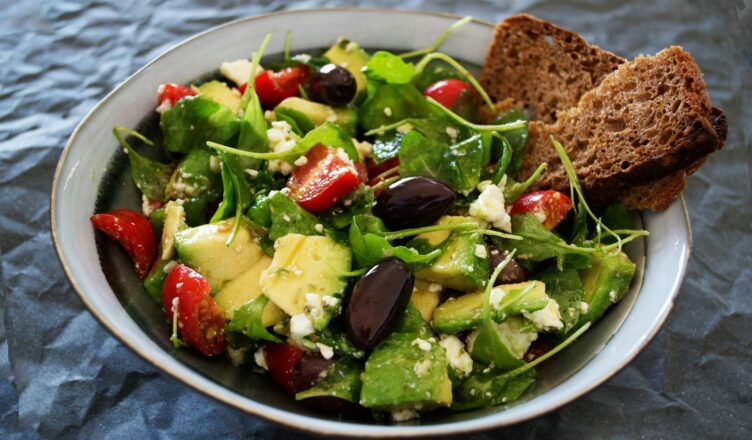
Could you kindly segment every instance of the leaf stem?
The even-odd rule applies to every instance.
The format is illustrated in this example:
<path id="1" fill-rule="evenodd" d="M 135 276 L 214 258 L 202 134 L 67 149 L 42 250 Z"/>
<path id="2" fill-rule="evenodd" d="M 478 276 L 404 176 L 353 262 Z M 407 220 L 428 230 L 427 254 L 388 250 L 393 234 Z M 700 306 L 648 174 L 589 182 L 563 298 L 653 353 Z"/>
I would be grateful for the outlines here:
<path id="1" fill-rule="evenodd" d="M 439 60 L 448 64 L 463 76 L 471 85 L 481 97 L 491 112 L 491 114 L 496 114 L 497 110 L 490 97 L 473 75 L 462 65 L 451 57 L 443 53 L 435 52 L 427 55 L 416 65 L 415 76 L 419 76 L 429 63 L 434 60 Z"/>
<path id="2" fill-rule="evenodd" d="M 484 292 L 484 296 L 482 316 L 482 320 L 485 321 L 491 319 L 490 312 L 490 293 L 497 279 L 501 272 L 509 263 L 511 261 L 517 250 L 518 249 L 513 249 L 501 263 L 496 267 L 488 281 L 485 288 Z"/>
<path id="3" fill-rule="evenodd" d="M 457 231 L 459 230 L 464 231 L 477 230 L 479 227 L 477 223 L 473 222 L 467 222 L 463 223 L 460 223 L 437 225 L 415 228 L 406 229 L 398 231 L 378 234 L 383 238 L 389 241 L 421 234 L 442 231 Z"/>
<path id="4" fill-rule="evenodd" d="M 426 48 L 415 50 L 397 55 L 402 58 L 409 58 L 419 56 L 433 52 L 442 44 L 444 40 L 458 29 L 473 20 L 473 16 L 466 16 L 455 22 L 442 32 L 432 45 Z"/>
<path id="5" fill-rule="evenodd" d="M 520 120 L 503 124 L 493 125 L 483 125 L 472 123 L 463 118 L 457 114 L 446 108 L 441 104 L 432 98 L 426 96 L 426 100 L 433 105 L 459 123 L 477 131 L 486 132 L 486 131 L 495 132 L 501 132 L 513 130 L 526 127 L 528 121 Z"/>
<path id="6" fill-rule="evenodd" d="M 267 33 L 258 51 L 252 54 L 251 69 L 246 88 L 241 99 L 241 103 L 240 108 L 246 109 L 245 108 L 250 98 L 250 91 L 255 88 L 255 79 L 259 64 L 262 57 L 271 38 L 272 34 Z"/>
<path id="7" fill-rule="evenodd" d="M 523 238 L 522 236 L 511 234 L 501 232 L 493 230 L 487 229 L 479 229 L 478 232 L 480 232 L 485 235 L 493 236 L 503 238 L 514 240 L 522 240 Z"/>
<path id="8" fill-rule="evenodd" d="M 301 152 L 294 149 L 287 150 L 279 152 L 264 152 L 266 153 L 242 150 L 217 143 L 211 141 L 207 141 L 206 144 L 210 148 L 243 157 L 247 157 L 266 160 L 283 159 L 301 154 Z"/>
<path id="9" fill-rule="evenodd" d="M 587 330 L 591 327 L 591 322 L 587 322 L 564 341 L 545 354 L 528 363 L 506 373 L 504 374 L 510 377 L 513 377 L 523 373 L 531 369 L 555 355 L 572 343 Z"/>
<path id="10" fill-rule="evenodd" d="M 388 125 L 384 125 L 368 131 L 364 133 L 364 136 L 370 136 L 384 133 L 390 130 L 395 129 L 407 123 L 409 123 L 410 119 L 406 118 L 401 120 L 394 123 Z"/>

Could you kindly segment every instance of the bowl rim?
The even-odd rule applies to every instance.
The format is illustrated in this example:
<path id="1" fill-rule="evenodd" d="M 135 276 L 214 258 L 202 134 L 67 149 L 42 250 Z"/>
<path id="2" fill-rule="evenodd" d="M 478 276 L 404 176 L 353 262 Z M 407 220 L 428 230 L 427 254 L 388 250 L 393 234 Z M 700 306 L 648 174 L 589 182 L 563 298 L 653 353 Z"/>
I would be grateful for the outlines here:
<path id="1" fill-rule="evenodd" d="M 369 425 L 323 419 L 295 413 L 259 402 L 253 402 L 280 414 L 270 414 L 262 409 L 240 404 L 228 396 L 190 380 L 189 376 L 156 359 L 117 331 L 115 326 L 110 324 L 106 316 L 99 313 L 84 293 L 67 263 L 58 235 L 56 220 L 56 195 L 66 159 L 82 128 L 95 113 L 127 84 L 140 76 L 153 65 L 178 48 L 189 44 L 205 35 L 236 24 L 251 22 L 281 15 L 294 15 L 315 12 L 329 12 L 342 13 L 351 12 L 412 14 L 457 19 L 463 17 L 452 13 L 423 10 L 383 8 L 334 7 L 330 8 L 311 8 L 277 11 L 234 19 L 195 34 L 169 47 L 124 80 L 95 104 L 79 122 L 66 143 L 57 163 L 51 187 L 50 202 L 50 231 L 57 257 L 69 282 L 86 308 L 107 331 L 130 350 L 159 370 L 194 390 L 230 407 L 269 422 L 299 431 L 321 435 L 389 438 L 438 436 L 442 437 L 463 433 L 474 433 L 524 422 L 560 408 L 595 389 L 629 364 L 652 340 L 665 323 L 684 280 L 692 245 L 692 236 L 688 212 L 683 194 L 674 203 L 680 203 L 685 234 L 686 250 L 679 264 L 680 269 L 673 282 L 664 308 L 657 317 L 654 325 L 618 364 L 587 385 L 556 402 L 541 406 L 510 421 L 500 422 L 494 420 L 494 413 L 462 422 L 462 426 L 452 427 L 458 423 L 415 426 Z M 492 30 L 496 25 L 490 21 L 472 18 L 472 22 L 488 27 Z M 300 421 L 311 421 L 316 423 L 300 423 Z M 225 390 L 220 383 L 216 385 Z"/>

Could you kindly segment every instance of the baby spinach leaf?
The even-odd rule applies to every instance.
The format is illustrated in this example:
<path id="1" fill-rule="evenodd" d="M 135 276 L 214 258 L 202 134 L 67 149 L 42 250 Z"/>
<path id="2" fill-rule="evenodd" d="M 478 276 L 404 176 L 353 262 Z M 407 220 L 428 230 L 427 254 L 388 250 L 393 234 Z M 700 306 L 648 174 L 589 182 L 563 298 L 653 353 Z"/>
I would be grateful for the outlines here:
<path id="1" fill-rule="evenodd" d="M 251 203 L 251 190 L 244 176 L 241 168 L 236 157 L 220 151 L 218 153 L 220 160 L 222 180 L 224 187 L 224 192 L 223 199 L 214 215 L 210 221 L 215 222 L 229 217 L 235 215 L 236 218 L 235 225 L 239 225 L 240 216 L 248 209 Z M 234 233 L 230 237 L 230 241 L 234 237 Z"/>
<path id="2" fill-rule="evenodd" d="M 626 208 L 619 204 L 613 204 L 606 207 L 606 208 L 601 215 L 601 220 L 604 225 L 613 230 L 617 230 L 632 229 L 632 221 Z M 607 244 L 616 242 L 615 238 L 611 236 L 606 236 L 600 241 Z"/>
<path id="3" fill-rule="evenodd" d="M 355 215 L 367 213 L 375 204 L 375 199 L 373 191 L 370 187 L 361 184 L 356 190 L 344 199 L 350 203 L 346 204 L 339 204 L 319 216 L 322 222 L 334 229 L 341 229 L 346 227 L 351 223 L 352 219 Z"/>
<path id="4" fill-rule="evenodd" d="M 524 127 L 506 131 L 501 133 L 509 142 L 512 149 L 512 154 L 510 162 L 508 166 L 508 172 L 511 176 L 515 175 L 521 166 L 525 146 L 527 142 L 528 134 L 528 128 L 526 124 Z M 490 124 L 494 125 L 514 122 L 520 120 L 528 120 L 527 116 L 522 112 L 518 110 L 511 110 L 493 120 Z"/>
<path id="5" fill-rule="evenodd" d="M 319 223 L 317 218 L 312 214 L 306 211 L 279 191 L 274 191 L 268 195 L 257 200 L 255 204 L 249 209 L 248 215 L 251 220 L 269 231 L 268 235 L 272 242 L 289 233 L 296 233 L 304 235 L 322 235 L 316 229 L 316 224 Z"/>
<path id="6" fill-rule="evenodd" d="M 412 84 L 383 84 L 372 89 L 371 93 L 358 110 L 358 121 L 361 127 L 366 131 L 378 128 L 409 118 L 420 118 L 428 116 L 431 111 L 429 105 L 421 93 Z"/>
<path id="7" fill-rule="evenodd" d="M 441 179 L 445 174 L 442 154 L 449 147 L 445 144 L 427 137 L 414 130 L 407 133 L 402 139 L 399 152 L 400 163 L 399 168 L 400 175 L 405 177 L 410 176 L 420 176 L 435 177 Z"/>
<path id="8" fill-rule="evenodd" d="M 222 143 L 228 141 L 237 133 L 239 123 L 237 118 L 229 108 L 208 98 L 200 96 L 181 99 L 170 109 L 162 113 L 160 119 L 160 126 L 163 134 L 165 147 L 169 152 L 178 153 L 187 153 L 197 147 L 204 147 L 207 141 Z"/>
<path id="9" fill-rule="evenodd" d="M 244 110 L 243 116 L 239 123 L 239 131 L 237 149 L 248 151 L 263 152 L 268 151 L 267 123 L 264 117 L 264 112 L 262 108 L 258 97 L 253 88 L 248 93 L 248 104 Z M 258 159 L 248 158 L 243 158 L 239 163 L 245 168 L 258 169 L 260 161 Z"/>
<path id="10" fill-rule="evenodd" d="M 369 79 L 373 79 L 385 82 L 389 84 L 405 84 L 411 81 L 415 72 L 415 66 L 411 63 L 407 63 L 401 58 L 389 52 L 383 51 L 376 51 L 365 66 L 364 73 Z"/>
<path id="11" fill-rule="evenodd" d="M 303 136 L 316 127 L 305 114 L 297 110 L 287 107 L 276 106 L 275 111 L 275 115 L 279 120 L 283 120 L 289 123 L 298 136 Z"/>
<path id="12" fill-rule="evenodd" d="M 555 266 L 551 266 L 538 275 L 539 280 L 545 284 L 547 295 L 555 300 L 558 304 L 564 326 L 561 333 L 567 334 L 577 323 L 580 315 L 580 305 L 584 294 L 583 285 L 577 270 L 570 268 L 566 268 L 563 270 L 558 270 Z"/>
<path id="13" fill-rule="evenodd" d="M 485 408 L 511 402 L 517 400 L 532 384 L 536 375 L 535 371 L 531 369 L 518 375 L 510 375 L 493 368 L 483 369 L 480 365 L 476 365 L 471 375 L 457 388 L 453 392 L 453 401 L 449 409 L 458 411 L 481 408 Z"/>
<path id="14" fill-rule="evenodd" d="M 360 395 L 362 366 L 360 362 L 350 357 L 345 356 L 338 359 L 330 367 L 325 377 L 316 385 L 303 391 L 299 392 L 295 395 L 296 400 L 302 400 L 314 397 L 336 397 L 351 402 L 358 402 Z"/>
<path id="15" fill-rule="evenodd" d="M 417 250 L 401 246 L 393 246 L 388 240 L 377 234 L 387 232 L 382 221 L 377 217 L 370 215 L 356 215 L 350 224 L 349 237 L 350 245 L 359 268 L 371 266 L 388 257 L 396 257 L 412 267 L 428 263 L 438 257 L 442 253 L 438 249 L 426 254 L 420 254 Z"/>
<path id="16" fill-rule="evenodd" d="M 561 259 L 569 255 L 581 255 L 587 257 L 595 250 L 570 245 L 555 234 L 544 227 L 540 221 L 531 214 L 512 215 L 512 232 L 524 238 L 520 240 L 502 240 L 502 247 L 507 250 L 517 249 L 517 258 L 524 261 L 537 262 L 556 257 Z"/>
<path id="17" fill-rule="evenodd" d="M 264 310 L 269 300 L 266 296 L 260 295 L 242 306 L 235 311 L 232 318 L 226 327 L 227 334 L 238 333 L 254 340 L 264 340 L 274 342 L 284 342 L 279 337 L 269 332 L 262 324 L 262 318 Z"/>
<path id="18" fill-rule="evenodd" d="M 217 200 L 221 195 L 221 179 L 219 175 L 212 170 L 211 161 L 212 151 L 202 145 L 191 150 L 178 164 L 165 189 L 165 194 L 168 199 L 184 199 L 201 197 L 210 202 Z"/>
<path id="19" fill-rule="evenodd" d="M 149 199 L 157 201 L 166 201 L 165 190 L 175 167 L 174 164 L 165 164 L 148 158 L 136 152 L 122 136 L 120 132 L 123 131 L 132 135 L 152 145 L 146 138 L 143 138 L 137 133 L 122 127 L 114 127 L 113 133 L 127 154 L 131 170 L 131 176 L 135 184 L 143 194 Z"/>
<path id="20" fill-rule="evenodd" d="M 342 128 L 330 122 L 325 123 L 308 132 L 295 149 L 300 148 L 304 153 L 317 144 L 321 144 L 334 149 L 342 148 L 351 160 L 355 162 L 359 162 L 359 156 L 352 139 Z"/>
<path id="21" fill-rule="evenodd" d="M 460 73 L 453 69 L 451 69 L 440 63 L 436 61 L 432 62 L 417 75 L 413 79 L 413 83 L 420 91 L 437 82 L 448 79 L 455 79 L 464 80 L 464 77 Z"/>
<path id="22" fill-rule="evenodd" d="M 372 156 L 376 164 L 380 163 L 398 156 L 399 150 L 403 135 L 400 132 L 392 131 L 377 137 L 373 143 L 372 148 Z"/>

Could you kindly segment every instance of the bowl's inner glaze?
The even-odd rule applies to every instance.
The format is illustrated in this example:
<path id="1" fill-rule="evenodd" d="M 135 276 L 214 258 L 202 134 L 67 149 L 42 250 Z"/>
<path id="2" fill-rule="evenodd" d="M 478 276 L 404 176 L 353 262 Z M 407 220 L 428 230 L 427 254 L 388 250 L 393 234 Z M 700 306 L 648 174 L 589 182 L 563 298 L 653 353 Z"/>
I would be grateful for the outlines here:
<path id="1" fill-rule="evenodd" d="M 253 363 L 235 367 L 222 356 L 209 359 L 190 349 L 174 350 L 169 340 L 171 328 L 160 305 L 156 304 L 147 294 L 133 271 L 131 261 L 118 244 L 97 233 L 96 242 L 102 269 L 117 298 L 129 315 L 156 344 L 181 362 L 208 378 L 240 394 L 275 407 L 297 413 L 336 420 L 340 419 L 296 400 L 281 389 L 267 375 L 255 373 Z M 423 425 L 465 420 L 496 412 L 528 400 L 560 384 L 583 366 L 599 352 L 625 319 L 635 301 L 641 286 L 645 264 L 645 242 L 642 238 L 626 246 L 625 250 L 637 265 L 637 272 L 630 290 L 619 303 L 612 307 L 603 318 L 570 347 L 539 367 L 536 382 L 520 400 L 507 405 L 459 413 L 443 409 L 427 412 L 420 419 L 409 423 Z M 127 157 L 119 147 L 114 154 L 100 184 L 95 210 L 99 212 L 117 208 L 141 209 L 140 193 L 132 182 Z M 155 159 L 162 159 L 161 136 L 158 113 L 152 111 L 134 128 L 155 142 L 155 147 L 148 147 L 136 141 L 131 143 L 139 152 Z M 215 71 L 196 79 L 193 83 L 199 83 L 212 79 L 222 79 Z M 642 217 L 636 213 L 633 217 L 634 227 L 642 227 Z M 265 57 L 265 63 L 280 58 L 280 54 Z M 477 66 L 459 60 L 467 67 L 477 71 Z M 298 50 L 307 53 L 321 53 L 323 50 Z M 368 419 L 356 419 L 361 423 L 378 423 Z M 117 144 L 113 136 L 112 143 Z"/>

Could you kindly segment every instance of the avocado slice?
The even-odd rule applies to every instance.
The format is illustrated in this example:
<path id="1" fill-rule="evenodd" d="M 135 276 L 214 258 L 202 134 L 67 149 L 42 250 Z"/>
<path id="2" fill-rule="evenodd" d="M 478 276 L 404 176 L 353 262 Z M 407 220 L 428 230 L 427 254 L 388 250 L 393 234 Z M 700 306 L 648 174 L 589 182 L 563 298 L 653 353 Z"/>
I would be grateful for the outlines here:
<path id="1" fill-rule="evenodd" d="M 487 252 L 480 253 L 476 250 L 480 247 L 486 250 L 482 234 L 477 232 L 457 232 L 439 231 L 419 235 L 407 245 L 420 249 L 426 245 L 435 247 L 440 246 L 444 248 L 443 252 L 429 267 L 416 272 L 416 278 L 432 281 L 447 287 L 465 292 L 475 291 L 483 287 L 489 276 Z M 476 221 L 468 217 L 446 216 L 440 219 L 438 224 L 446 224 Z"/>
<path id="2" fill-rule="evenodd" d="M 425 321 L 430 321 L 434 311 L 437 307 L 440 301 L 440 297 L 444 287 L 439 284 L 430 282 L 425 280 L 416 279 L 411 297 L 411 301 L 413 305 L 419 312 Z"/>
<path id="3" fill-rule="evenodd" d="M 279 238 L 274 244 L 275 252 L 271 265 L 261 273 L 259 284 L 263 293 L 287 314 L 291 316 L 305 313 L 317 331 L 325 328 L 333 314 L 339 310 L 347 280 L 342 274 L 351 270 L 351 256 L 350 249 L 327 236 L 308 236 L 292 233 Z M 311 304 L 311 293 L 316 304 Z"/>
<path id="4" fill-rule="evenodd" d="M 237 114 L 241 103 L 241 95 L 232 89 L 226 84 L 216 80 L 212 80 L 196 88 L 197 93 L 227 107 L 235 114 Z"/>
<path id="5" fill-rule="evenodd" d="M 341 127 L 347 133 L 351 136 L 355 136 L 355 131 L 357 120 L 357 114 L 355 110 L 348 107 L 336 108 L 324 104 L 311 101 L 297 97 L 289 97 L 282 101 L 275 109 L 275 113 L 284 113 L 285 110 L 290 110 L 301 113 L 315 126 L 320 126 L 326 122 L 330 122 Z"/>
<path id="6" fill-rule="evenodd" d="M 162 207 L 162 222 L 160 246 L 160 251 L 157 260 L 143 281 L 144 288 L 154 300 L 161 304 L 162 292 L 164 281 L 168 274 L 164 270 L 167 265 L 174 257 L 175 253 L 174 240 L 175 234 L 187 228 L 185 220 L 185 211 L 182 205 L 174 201 L 169 201 L 166 205 Z"/>
<path id="7" fill-rule="evenodd" d="M 525 282 L 497 286 L 492 289 L 491 298 L 492 319 L 497 322 L 501 322 L 509 316 L 516 315 L 526 312 L 530 313 L 543 309 L 551 299 L 545 292 L 545 284 L 535 280 Z M 435 331 L 439 333 L 452 334 L 475 327 L 480 324 L 483 307 L 484 296 L 483 292 L 475 292 L 466 294 L 446 301 L 434 310 L 432 317 L 432 325 Z M 493 299 L 501 297 L 495 301 Z"/>
<path id="8" fill-rule="evenodd" d="M 214 223 L 186 229 L 175 234 L 175 246 L 180 259 L 187 265 L 206 277 L 214 292 L 218 292 L 225 283 L 236 278 L 248 270 L 262 257 L 263 253 L 260 247 L 253 239 L 248 224 L 240 223 L 232 243 L 228 246 L 227 241 L 233 228 L 234 220 L 230 219 Z"/>
<path id="9" fill-rule="evenodd" d="M 598 253 L 593 255 L 591 267 L 579 272 L 582 282 L 584 292 L 582 300 L 587 306 L 582 306 L 577 328 L 588 322 L 593 322 L 599 319 L 612 304 L 618 302 L 628 290 L 636 270 L 636 266 L 625 253 L 621 252 L 617 254 Z"/>
<path id="10" fill-rule="evenodd" d="M 394 333 L 374 350 L 366 362 L 364 372 L 361 377 L 362 381 L 360 404 L 368 408 L 391 411 L 408 409 L 413 410 L 431 408 L 450 405 L 452 401 L 452 385 L 448 375 L 448 362 L 444 351 L 433 338 L 425 339 L 414 333 Z"/>
<path id="11" fill-rule="evenodd" d="M 491 364 L 503 370 L 511 370 L 524 364 L 522 358 L 532 342 L 536 340 L 538 335 L 534 327 L 521 317 L 513 316 L 498 324 L 488 321 L 482 323 L 480 327 L 469 334 L 466 341 L 467 349 L 473 359 L 486 364 Z"/>
<path id="12" fill-rule="evenodd" d="M 324 53 L 324 56 L 333 63 L 347 69 L 353 76 L 356 82 L 357 94 L 364 90 L 367 84 L 365 75 L 362 71 L 371 57 L 362 49 L 358 43 L 349 40 L 341 36 L 333 46 Z"/>
<path id="13" fill-rule="evenodd" d="M 242 306 L 262 294 L 259 280 L 262 272 L 271 265 L 273 259 L 263 254 L 249 269 L 239 276 L 225 284 L 221 289 L 214 297 L 215 302 L 223 309 L 228 320 L 232 319 L 235 311 Z M 270 327 L 280 322 L 285 316 L 284 312 L 272 302 L 268 301 L 264 309 L 261 320 L 263 327 Z"/>

